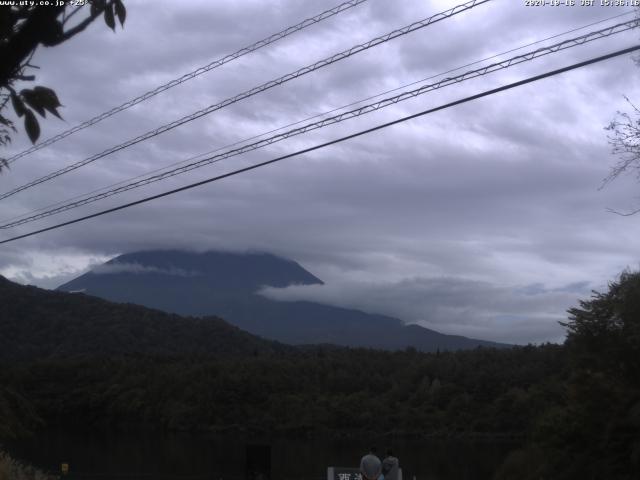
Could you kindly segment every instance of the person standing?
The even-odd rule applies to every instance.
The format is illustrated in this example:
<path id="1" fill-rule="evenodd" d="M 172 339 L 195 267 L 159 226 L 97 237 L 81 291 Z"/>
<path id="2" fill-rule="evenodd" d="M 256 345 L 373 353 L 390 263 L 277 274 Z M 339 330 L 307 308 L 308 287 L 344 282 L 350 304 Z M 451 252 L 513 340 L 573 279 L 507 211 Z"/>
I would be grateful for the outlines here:
<path id="1" fill-rule="evenodd" d="M 372 447 L 368 454 L 367 454 L 361 458 L 360 466 L 360 470 L 365 480 L 378 480 L 381 474 L 381 463 L 380 459 L 376 456 L 377 451 L 375 447 Z"/>
<path id="2" fill-rule="evenodd" d="M 393 451 L 389 448 L 387 451 L 387 455 L 382 462 L 381 471 L 384 476 L 385 480 L 398 480 L 399 464 L 399 459 L 393 455 Z"/>

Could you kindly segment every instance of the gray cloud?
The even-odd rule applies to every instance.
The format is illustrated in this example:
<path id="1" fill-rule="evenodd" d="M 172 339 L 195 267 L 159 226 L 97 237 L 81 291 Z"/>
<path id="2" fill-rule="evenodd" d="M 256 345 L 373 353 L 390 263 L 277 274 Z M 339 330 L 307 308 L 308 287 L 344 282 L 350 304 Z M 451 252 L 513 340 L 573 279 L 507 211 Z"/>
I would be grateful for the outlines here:
<path id="1" fill-rule="evenodd" d="M 282 301 L 296 301 L 305 300 L 397 316 L 409 323 L 416 323 L 441 332 L 468 335 L 472 332 L 474 336 L 515 343 L 562 341 L 565 332 L 558 322 L 566 319 L 565 311 L 576 303 L 576 295 L 584 295 L 589 291 L 587 283 L 574 284 L 551 290 L 536 284 L 517 288 L 495 285 L 485 282 L 455 278 L 435 278 L 414 278 L 391 283 L 370 283 L 338 282 L 326 285 L 312 286 L 293 286 L 286 288 L 265 288 L 260 292 L 266 297 Z"/>
<path id="2" fill-rule="evenodd" d="M 114 262 L 100 265 L 92 269 L 92 273 L 99 275 L 124 273 L 141 274 L 156 274 L 183 277 L 192 277 L 200 275 L 202 274 L 196 271 L 189 271 L 178 267 L 162 268 L 134 263 L 126 263 Z"/>

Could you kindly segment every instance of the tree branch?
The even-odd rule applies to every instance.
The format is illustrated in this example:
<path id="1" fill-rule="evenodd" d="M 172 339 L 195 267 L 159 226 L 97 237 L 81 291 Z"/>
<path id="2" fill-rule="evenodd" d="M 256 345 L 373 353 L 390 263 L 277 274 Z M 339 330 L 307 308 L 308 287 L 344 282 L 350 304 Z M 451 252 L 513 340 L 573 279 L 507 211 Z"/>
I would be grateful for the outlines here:
<path id="1" fill-rule="evenodd" d="M 617 211 L 608 207 L 607 206 L 607 211 L 614 214 L 625 217 L 632 216 L 638 213 L 640 213 L 640 208 L 634 210 L 630 212 L 625 213 Z"/>
<path id="2" fill-rule="evenodd" d="M 77 6 L 70 14 L 66 15 L 65 16 L 63 20 L 63 25 L 67 22 L 77 13 L 82 9 L 83 5 L 79 5 L 81 6 Z"/>
<path id="3" fill-rule="evenodd" d="M 64 8 L 63 6 L 49 6 L 45 7 L 37 7 L 21 27 L 19 31 L 15 33 L 9 41 L 0 46 L 0 85 L 6 85 L 16 72 L 18 72 L 23 62 L 38 46 L 51 25 Z"/>
<path id="4" fill-rule="evenodd" d="M 92 22 L 104 12 L 106 6 L 110 6 L 112 2 L 107 2 L 104 7 L 100 7 L 92 14 L 84 20 L 74 27 L 64 32 L 57 42 L 51 44 L 50 46 L 54 46 L 64 42 L 86 29 Z"/>

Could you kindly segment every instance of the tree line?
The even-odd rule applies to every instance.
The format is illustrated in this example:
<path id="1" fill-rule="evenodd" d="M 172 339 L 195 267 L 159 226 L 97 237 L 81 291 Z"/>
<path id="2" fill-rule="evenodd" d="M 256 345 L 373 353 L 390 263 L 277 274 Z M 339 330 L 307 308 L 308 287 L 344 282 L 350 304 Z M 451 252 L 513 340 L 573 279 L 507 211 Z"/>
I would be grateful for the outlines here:
<path id="1" fill-rule="evenodd" d="M 496 478 L 549 479 L 636 478 L 640 467 L 640 326 L 640 273 L 625 273 L 603 293 L 597 293 L 569 311 L 566 343 L 498 349 L 481 348 L 455 352 L 421 353 L 412 348 L 400 351 L 339 348 L 326 345 L 285 349 L 256 348 L 241 355 L 185 354 L 170 355 L 143 353 L 42 358 L 31 361 L 5 360 L 0 367 L 0 435 L 19 435 L 45 428 L 139 429 L 261 433 L 292 435 L 405 435 L 425 437 L 454 436 L 500 436 L 519 439 L 523 447 L 508 458 Z"/>

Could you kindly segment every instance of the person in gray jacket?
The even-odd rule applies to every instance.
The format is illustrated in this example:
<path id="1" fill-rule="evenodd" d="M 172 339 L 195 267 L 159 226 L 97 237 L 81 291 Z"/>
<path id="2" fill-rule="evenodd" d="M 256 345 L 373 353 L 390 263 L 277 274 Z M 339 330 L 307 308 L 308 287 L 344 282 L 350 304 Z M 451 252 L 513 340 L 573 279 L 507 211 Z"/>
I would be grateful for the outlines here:
<path id="1" fill-rule="evenodd" d="M 381 471 L 384 476 L 385 480 L 398 480 L 399 463 L 399 459 L 393 455 L 392 449 L 387 449 L 387 455 L 382 462 L 382 466 Z"/>
<path id="2" fill-rule="evenodd" d="M 362 474 L 364 480 L 376 480 L 380 477 L 381 471 L 381 463 L 380 459 L 376 456 L 376 448 L 372 447 L 367 455 L 363 456 L 360 463 L 360 470 Z"/>

